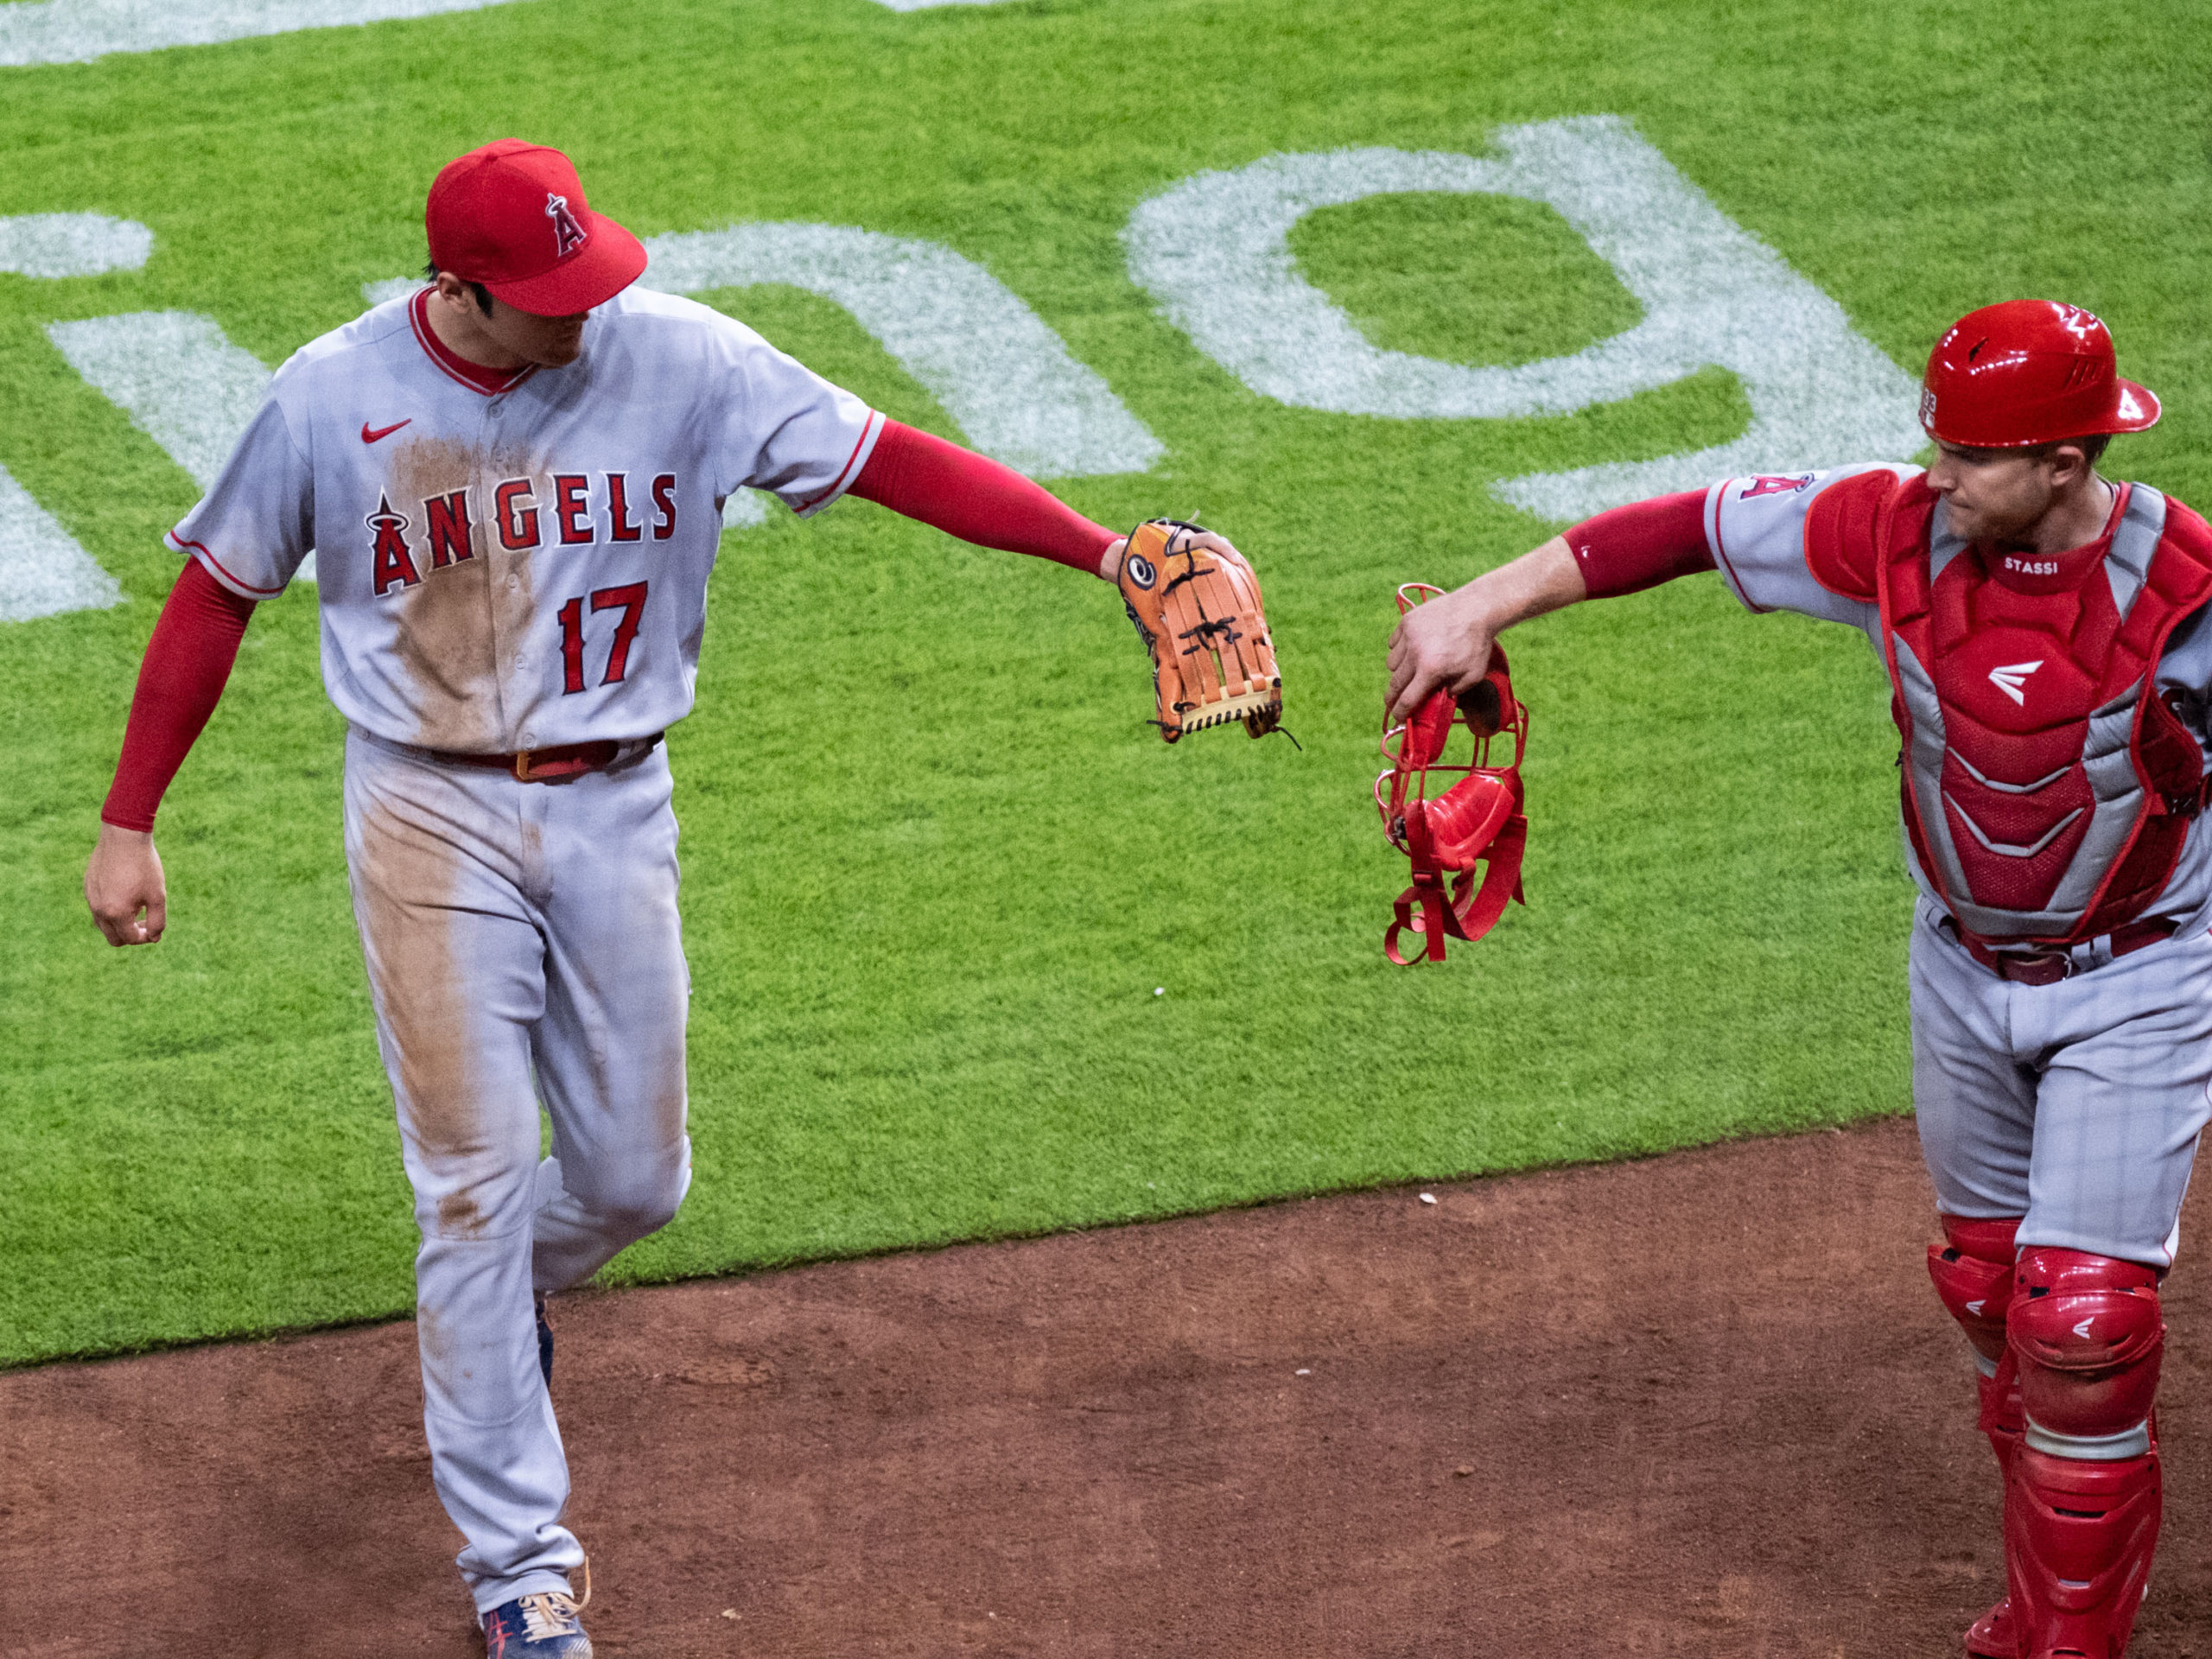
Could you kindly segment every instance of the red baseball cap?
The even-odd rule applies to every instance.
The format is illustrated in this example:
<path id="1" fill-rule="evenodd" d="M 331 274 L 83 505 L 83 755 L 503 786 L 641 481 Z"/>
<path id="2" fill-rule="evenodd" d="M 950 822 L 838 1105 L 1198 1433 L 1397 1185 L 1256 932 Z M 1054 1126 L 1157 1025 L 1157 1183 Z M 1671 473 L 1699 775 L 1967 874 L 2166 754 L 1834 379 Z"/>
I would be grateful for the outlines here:
<path id="1" fill-rule="evenodd" d="M 2100 318 L 2077 307 L 2049 301 L 2017 300 L 1982 308 L 1955 322 L 1930 353 L 1919 415 L 1923 428 L 1938 441 L 1968 448 L 2013 448 L 2094 435 L 2140 431 L 2159 419 L 2160 402 L 2147 389 L 2119 377 L 2110 334 Z"/>
<path id="2" fill-rule="evenodd" d="M 446 164 L 429 188 L 425 215 L 430 257 L 439 269 L 485 286 L 497 298 L 518 309 L 545 316 L 569 316 L 587 311 L 615 296 L 644 272 L 648 256 L 637 238 L 613 220 L 590 210 L 572 162 L 558 149 L 509 137 L 486 144 Z"/>

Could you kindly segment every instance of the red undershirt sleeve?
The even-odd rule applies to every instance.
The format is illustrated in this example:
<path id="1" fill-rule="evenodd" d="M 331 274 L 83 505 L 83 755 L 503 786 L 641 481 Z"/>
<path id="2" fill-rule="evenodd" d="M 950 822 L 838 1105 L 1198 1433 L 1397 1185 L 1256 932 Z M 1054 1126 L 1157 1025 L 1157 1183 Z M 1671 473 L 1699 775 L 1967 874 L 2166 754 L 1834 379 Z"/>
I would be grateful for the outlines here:
<path id="1" fill-rule="evenodd" d="M 1591 598 L 1618 596 L 1643 590 L 1681 575 L 1716 568 L 1704 531 L 1705 489 L 1656 498 L 1607 511 L 1573 526 L 1565 533 Z"/>
<path id="2" fill-rule="evenodd" d="M 894 421 L 886 422 L 867 462 L 848 492 L 978 545 L 1046 558 L 1096 575 L 1104 550 L 1118 534 L 1078 514 L 1037 484 L 999 462 Z"/>
<path id="3" fill-rule="evenodd" d="M 103 822 L 127 830 L 151 831 L 162 798 L 208 720 L 227 681 L 255 602 L 230 592 L 194 558 L 188 561 L 166 601 L 142 663 L 114 780 L 100 814 Z"/>

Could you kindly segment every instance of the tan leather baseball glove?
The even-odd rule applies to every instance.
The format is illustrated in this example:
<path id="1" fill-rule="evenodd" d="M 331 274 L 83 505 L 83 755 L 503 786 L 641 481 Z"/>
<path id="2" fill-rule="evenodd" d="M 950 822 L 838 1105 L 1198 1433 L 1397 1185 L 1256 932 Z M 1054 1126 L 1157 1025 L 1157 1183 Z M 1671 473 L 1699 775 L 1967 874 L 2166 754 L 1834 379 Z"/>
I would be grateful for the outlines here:
<path id="1" fill-rule="evenodd" d="M 1129 535 L 1117 579 L 1128 613 L 1152 656 L 1157 706 L 1155 724 L 1169 744 L 1190 732 L 1240 719 L 1255 739 L 1276 728 L 1282 711 L 1281 686 L 1256 575 L 1241 556 L 1199 525 L 1158 518 L 1141 524 Z"/>

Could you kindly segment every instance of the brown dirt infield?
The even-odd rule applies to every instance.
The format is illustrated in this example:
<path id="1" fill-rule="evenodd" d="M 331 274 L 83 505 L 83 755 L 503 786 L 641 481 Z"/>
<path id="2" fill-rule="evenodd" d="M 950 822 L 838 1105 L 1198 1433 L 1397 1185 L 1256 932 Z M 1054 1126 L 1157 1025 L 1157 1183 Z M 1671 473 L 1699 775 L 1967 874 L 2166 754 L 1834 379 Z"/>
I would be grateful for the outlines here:
<path id="1" fill-rule="evenodd" d="M 1999 1584 L 1993 1472 L 1971 1426 L 1969 1366 L 1920 1266 L 1931 1202 L 1907 1122 L 1465 1185 L 1343 1196 L 1122 1229 L 565 1300 L 555 1389 L 576 1475 L 571 1520 L 595 1557 L 594 1643 L 604 1656 L 1944 1656 Z M 423 1444 L 411 1325 L 0 1376 L 0 1650 L 12 1656 L 474 1654 Z M 2186 1255 L 2171 1283 L 2163 1430 L 2169 1457 L 2167 1532 L 2134 1659 L 2212 1655 L 2212 1295 Z"/>

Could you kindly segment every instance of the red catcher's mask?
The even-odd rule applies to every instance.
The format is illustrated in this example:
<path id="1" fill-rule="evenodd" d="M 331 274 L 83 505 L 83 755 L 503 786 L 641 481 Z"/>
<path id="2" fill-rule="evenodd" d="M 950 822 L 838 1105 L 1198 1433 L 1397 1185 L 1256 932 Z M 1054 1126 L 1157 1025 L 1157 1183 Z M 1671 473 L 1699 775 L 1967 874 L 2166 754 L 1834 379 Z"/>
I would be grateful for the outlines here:
<path id="1" fill-rule="evenodd" d="M 2082 436 L 2139 431 L 2157 423 L 2160 403 L 2148 390 L 2117 376 L 2113 347 L 2105 323 L 2087 310 L 2055 302 L 2019 299 L 1984 308 L 1965 315 L 1947 331 L 1930 354 L 1924 378 L 1919 419 L 1932 439 L 1967 448 L 2015 448 Z"/>
<path id="2" fill-rule="evenodd" d="M 1374 795 L 1389 841 L 1411 859 L 1413 882 L 1395 901 L 1395 919 L 1385 933 L 1386 956 L 1397 965 L 1445 959 L 1445 938 L 1478 940 L 1497 924 L 1509 901 L 1525 903 L 1519 876 L 1528 829 L 1519 769 L 1525 750 L 1529 713 L 1513 694 L 1505 653 L 1493 642 L 1489 671 L 1461 699 L 1440 690 L 1406 723 L 1386 731 L 1380 747 L 1393 766 L 1376 778 Z M 1445 758 L 1455 726 L 1471 734 L 1471 758 L 1456 765 Z M 1410 582 L 1398 589 L 1401 614 L 1440 589 Z M 1507 765 L 1491 766 L 1490 746 L 1499 736 L 1510 736 L 1514 751 Z M 1400 937 L 1409 929 L 1425 938 L 1421 955 L 1409 957 L 1401 953 Z M 1475 872 L 1484 862 L 1488 866 L 1478 887 Z"/>

